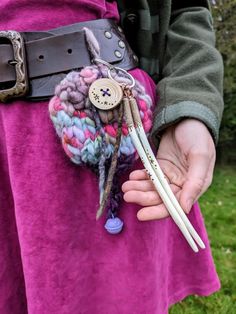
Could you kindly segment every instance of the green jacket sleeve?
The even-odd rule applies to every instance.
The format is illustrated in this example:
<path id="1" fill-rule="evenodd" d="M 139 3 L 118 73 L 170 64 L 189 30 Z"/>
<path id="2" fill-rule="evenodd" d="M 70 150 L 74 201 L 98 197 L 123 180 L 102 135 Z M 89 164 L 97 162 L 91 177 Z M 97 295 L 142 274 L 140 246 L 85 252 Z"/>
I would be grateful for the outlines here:
<path id="1" fill-rule="evenodd" d="M 209 129 L 216 144 L 218 140 L 219 129 L 223 108 L 223 65 L 221 56 L 215 47 L 215 34 L 213 28 L 212 17 L 210 12 L 207 8 L 201 7 L 190 7 L 176 10 L 172 14 L 171 24 L 167 33 L 166 48 L 163 69 L 162 78 L 158 84 L 158 91 L 160 98 L 155 114 L 154 123 L 151 135 L 154 143 L 158 144 L 158 136 L 162 130 L 169 126 L 186 117 L 196 118 L 202 121 Z"/>

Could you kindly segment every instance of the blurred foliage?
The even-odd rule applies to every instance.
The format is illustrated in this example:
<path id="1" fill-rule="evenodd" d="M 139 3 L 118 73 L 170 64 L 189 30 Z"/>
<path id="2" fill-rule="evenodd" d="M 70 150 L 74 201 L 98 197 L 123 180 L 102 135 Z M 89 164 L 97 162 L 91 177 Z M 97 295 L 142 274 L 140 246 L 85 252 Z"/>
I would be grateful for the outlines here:
<path id="1" fill-rule="evenodd" d="M 217 46 L 223 57 L 225 68 L 224 91 L 225 108 L 221 127 L 219 144 L 222 146 L 231 142 L 236 142 L 236 25 L 235 21 L 236 17 L 236 0 L 219 0 L 217 1 L 213 1 L 213 9 L 214 23 L 216 31 L 217 42 Z"/>

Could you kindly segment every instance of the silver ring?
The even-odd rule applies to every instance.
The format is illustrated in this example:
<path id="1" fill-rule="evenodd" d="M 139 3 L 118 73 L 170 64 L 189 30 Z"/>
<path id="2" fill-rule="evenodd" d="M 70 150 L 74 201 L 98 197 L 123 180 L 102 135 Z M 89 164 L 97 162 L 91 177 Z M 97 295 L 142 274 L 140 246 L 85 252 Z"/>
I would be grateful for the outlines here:
<path id="1" fill-rule="evenodd" d="M 135 80 L 131 74 L 126 71 L 126 70 L 119 67 L 115 67 L 111 66 L 113 67 L 108 68 L 108 77 L 113 80 L 117 82 L 112 76 L 111 71 L 114 70 L 117 72 L 121 72 L 125 74 L 130 79 L 131 83 L 131 84 L 127 87 L 132 88 L 135 86 Z"/>
<path id="2" fill-rule="evenodd" d="M 98 58 L 94 58 L 93 61 L 97 63 L 100 63 L 108 67 L 108 73 L 107 73 L 109 78 L 117 82 L 112 76 L 111 71 L 114 70 L 117 72 L 121 72 L 126 75 L 130 79 L 131 83 L 131 84 L 127 87 L 132 88 L 135 86 L 135 80 L 132 75 L 125 70 L 125 69 L 118 67 L 114 66 L 106 61 L 102 59 Z M 124 84 L 119 84 L 122 85 Z"/>

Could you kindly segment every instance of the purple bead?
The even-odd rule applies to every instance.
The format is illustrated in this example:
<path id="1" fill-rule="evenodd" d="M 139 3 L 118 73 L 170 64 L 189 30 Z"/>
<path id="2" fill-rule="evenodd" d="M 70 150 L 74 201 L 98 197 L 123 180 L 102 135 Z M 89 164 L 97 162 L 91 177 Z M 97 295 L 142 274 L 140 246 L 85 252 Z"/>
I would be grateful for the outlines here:
<path id="1" fill-rule="evenodd" d="M 120 233 L 123 227 L 123 222 L 120 218 L 116 217 L 115 218 L 111 218 L 107 219 L 107 220 L 104 227 L 105 227 L 106 230 L 111 234 L 116 234 Z"/>

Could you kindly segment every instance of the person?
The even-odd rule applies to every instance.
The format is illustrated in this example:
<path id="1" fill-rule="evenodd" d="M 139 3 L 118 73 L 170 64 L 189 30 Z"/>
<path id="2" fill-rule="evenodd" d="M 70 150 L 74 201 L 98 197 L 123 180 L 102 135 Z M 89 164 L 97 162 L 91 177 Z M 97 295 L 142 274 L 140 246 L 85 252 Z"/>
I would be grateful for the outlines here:
<path id="1" fill-rule="evenodd" d="M 120 214 L 125 223 L 124 230 L 117 236 L 108 234 L 104 229 L 105 216 L 96 222 L 95 215 L 99 196 L 96 176 L 87 168 L 77 166 L 67 160 L 57 140 L 48 115 L 48 101 L 31 101 L 24 99 L 16 99 L 8 104 L 0 103 L 0 241 L 1 245 L 0 262 L 0 306 L 2 314 L 82 314 L 131 313 L 166 314 L 170 306 L 191 294 L 208 295 L 220 289 L 220 282 L 216 271 L 204 222 L 197 200 L 210 184 L 215 160 L 215 148 L 222 109 L 222 61 L 214 45 L 214 35 L 209 7 L 206 1 L 195 1 L 190 4 L 178 5 L 177 1 L 103 1 L 80 0 L 51 2 L 46 0 L 39 2 L 34 0 L 22 1 L 3 0 L 0 4 L 1 15 L 0 30 L 13 29 L 19 31 L 37 30 L 42 31 L 79 22 L 107 18 L 120 22 L 130 43 L 140 60 L 140 68 L 133 69 L 132 73 L 145 87 L 156 106 L 151 137 L 158 150 L 157 156 L 161 166 L 184 210 L 206 245 L 206 249 L 196 254 L 191 249 L 172 220 L 144 172 L 140 161 L 136 162 L 130 173 L 125 173 L 121 178 L 125 202 L 121 203 Z M 158 83 L 158 102 L 154 80 Z"/>
<path id="2" fill-rule="evenodd" d="M 223 69 L 221 56 L 215 48 L 215 38 L 210 11 L 210 5 L 208 1 L 196 1 L 187 4 L 171 0 L 172 12 L 170 8 L 170 2 L 166 4 L 166 8 L 160 16 L 163 29 L 168 25 L 169 29 L 163 32 L 166 37 L 148 29 L 144 14 L 140 15 L 144 21 L 137 21 L 137 8 L 145 7 L 144 2 L 140 0 L 133 12 L 129 7 L 126 24 L 133 34 L 137 33 L 138 24 L 145 25 L 146 29 L 139 30 L 144 35 L 137 35 L 136 51 L 140 54 L 143 61 L 143 67 L 154 77 L 159 74 L 158 90 L 161 96 L 157 107 L 152 134 L 152 138 L 157 147 L 157 136 L 162 134 L 158 151 L 158 160 L 171 184 L 174 191 L 186 213 L 189 213 L 193 205 L 211 184 L 216 155 L 214 149 L 218 139 L 219 127 L 223 109 L 222 88 Z M 168 216 L 167 212 L 157 193 L 153 192 L 153 186 L 147 183 L 148 178 L 144 171 L 136 171 L 130 174 L 130 181 L 123 185 L 123 189 L 125 193 L 124 197 L 127 202 L 136 202 L 142 206 L 146 206 L 137 213 L 140 220 L 158 219 Z M 157 16 L 157 1 L 147 1 L 152 9 L 151 16 L 153 23 Z M 160 73 L 158 73 L 157 57 L 161 62 Z M 164 51 L 165 46 L 165 60 L 162 60 Z M 149 53 L 152 61 L 147 61 Z"/>

